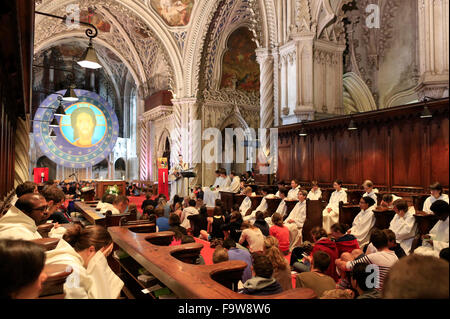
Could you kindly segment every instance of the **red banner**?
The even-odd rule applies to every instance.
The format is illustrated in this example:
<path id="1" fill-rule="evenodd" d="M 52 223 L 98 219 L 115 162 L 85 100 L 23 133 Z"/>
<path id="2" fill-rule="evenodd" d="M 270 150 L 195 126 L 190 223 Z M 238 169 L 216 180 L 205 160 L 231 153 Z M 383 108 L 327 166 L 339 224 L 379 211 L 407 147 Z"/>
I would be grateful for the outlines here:
<path id="1" fill-rule="evenodd" d="M 39 184 L 40 183 L 44 183 L 42 182 L 48 181 L 49 171 L 50 170 L 46 167 L 40 167 L 42 168 L 37 167 L 33 169 L 34 178 L 34 182 Z"/>
<path id="2" fill-rule="evenodd" d="M 168 181 L 168 169 L 166 168 L 159 168 L 158 171 L 158 194 L 162 194 L 166 195 L 167 198 L 169 198 Z"/>

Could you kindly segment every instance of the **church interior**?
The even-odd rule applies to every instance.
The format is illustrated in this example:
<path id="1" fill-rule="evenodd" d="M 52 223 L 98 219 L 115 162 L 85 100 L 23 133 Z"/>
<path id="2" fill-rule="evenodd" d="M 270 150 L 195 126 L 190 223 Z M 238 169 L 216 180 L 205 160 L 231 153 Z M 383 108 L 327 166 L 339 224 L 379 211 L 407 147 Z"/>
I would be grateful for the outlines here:
<path id="1" fill-rule="evenodd" d="M 268 300 L 345 299 L 449 299 L 449 0 L 4 0 L 1 5 L 0 94 L 0 299 L 261 299 Z M 186 305 L 172 311 L 200 314 L 204 309 Z"/>

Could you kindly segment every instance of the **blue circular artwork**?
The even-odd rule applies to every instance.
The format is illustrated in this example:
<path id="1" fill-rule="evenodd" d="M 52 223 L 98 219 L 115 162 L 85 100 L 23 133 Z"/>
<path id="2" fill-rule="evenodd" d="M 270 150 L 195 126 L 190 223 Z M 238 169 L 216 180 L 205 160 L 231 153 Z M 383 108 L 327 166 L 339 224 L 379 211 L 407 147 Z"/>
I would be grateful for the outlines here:
<path id="1" fill-rule="evenodd" d="M 100 96 L 96 93 L 84 90 L 75 89 L 75 93 L 80 99 L 76 102 L 63 102 L 66 116 L 56 116 L 60 127 L 53 127 L 56 137 L 49 137 L 51 129 L 48 124 L 51 121 L 54 111 L 49 108 L 57 109 L 58 105 L 58 94 L 64 94 L 65 90 L 59 91 L 55 94 L 50 95 L 42 102 L 35 115 L 33 125 L 33 130 L 36 142 L 47 157 L 56 163 L 65 167 L 78 168 L 84 168 L 92 166 L 100 162 L 112 152 L 118 136 L 119 126 L 117 116 L 109 104 Z"/>

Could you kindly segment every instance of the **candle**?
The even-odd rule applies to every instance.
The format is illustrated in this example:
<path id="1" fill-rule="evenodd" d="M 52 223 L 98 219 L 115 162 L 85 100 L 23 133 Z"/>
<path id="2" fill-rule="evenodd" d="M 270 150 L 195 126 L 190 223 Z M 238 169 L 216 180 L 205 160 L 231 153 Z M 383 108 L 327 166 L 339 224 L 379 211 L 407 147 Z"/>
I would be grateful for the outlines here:
<path id="1" fill-rule="evenodd" d="M 163 172 L 163 184 L 165 184 L 165 172 Z"/>

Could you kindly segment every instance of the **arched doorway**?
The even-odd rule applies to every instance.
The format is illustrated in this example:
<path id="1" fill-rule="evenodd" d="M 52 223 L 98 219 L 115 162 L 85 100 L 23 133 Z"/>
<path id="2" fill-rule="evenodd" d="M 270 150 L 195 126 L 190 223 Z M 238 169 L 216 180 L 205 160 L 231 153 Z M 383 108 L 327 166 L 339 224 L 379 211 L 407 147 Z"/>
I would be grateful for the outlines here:
<path id="1" fill-rule="evenodd" d="M 124 159 L 122 158 L 120 158 L 116 160 L 114 165 L 115 171 L 115 179 L 122 179 L 126 177 L 126 164 Z"/>
<path id="2" fill-rule="evenodd" d="M 49 180 L 55 180 L 56 178 L 56 173 L 57 167 L 56 163 L 52 161 L 46 156 L 41 156 L 37 161 L 37 167 L 45 167 L 49 168 Z"/>
<path id="3" fill-rule="evenodd" d="M 104 159 L 99 163 L 93 166 L 92 169 L 92 175 L 94 179 L 107 179 L 108 173 L 108 163 L 106 159 Z"/>
<path id="4" fill-rule="evenodd" d="M 166 157 L 168 160 L 168 168 L 170 171 L 171 165 L 171 155 L 170 144 L 169 137 L 167 136 L 165 141 L 163 155 L 162 153 L 162 157 Z"/>

